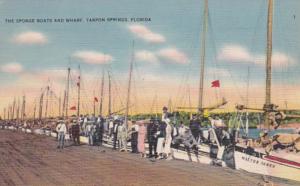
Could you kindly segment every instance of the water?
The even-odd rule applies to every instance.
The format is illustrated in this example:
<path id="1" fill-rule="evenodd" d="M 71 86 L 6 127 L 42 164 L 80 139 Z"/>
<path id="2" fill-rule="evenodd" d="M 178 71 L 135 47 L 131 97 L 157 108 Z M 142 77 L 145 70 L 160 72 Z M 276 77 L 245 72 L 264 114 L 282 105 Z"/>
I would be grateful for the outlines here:
<path id="1" fill-rule="evenodd" d="M 291 134 L 296 132 L 295 131 L 294 129 L 279 129 L 275 130 L 270 130 L 269 132 L 269 136 L 273 136 L 274 134 L 281 133 L 287 133 Z M 249 137 L 254 138 L 259 138 L 259 134 L 262 130 L 260 129 L 253 128 L 249 129 Z"/>

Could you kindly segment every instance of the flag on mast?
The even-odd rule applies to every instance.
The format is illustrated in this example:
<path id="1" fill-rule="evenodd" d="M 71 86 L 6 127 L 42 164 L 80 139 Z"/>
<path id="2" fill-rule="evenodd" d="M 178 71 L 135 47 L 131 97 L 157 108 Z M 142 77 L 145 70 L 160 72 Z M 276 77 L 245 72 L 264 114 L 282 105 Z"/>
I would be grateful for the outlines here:
<path id="1" fill-rule="evenodd" d="M 72 106 L 71 108 L 70 106 L 70 110 L 76 110 L 76 106 Z"/>
<path id="2" fill-rule="evenodd" d="M 98 102 L 98 98 L 96 97 L 94 97 L 94 101 L 97 102 Z"/>
<path id="3" fill-rule="evenodd" d="M 214 87 L 219 88 L 220 86 L 220 81 L 218 80 L 213 81 L 211 83 L 211 87 Z"/>

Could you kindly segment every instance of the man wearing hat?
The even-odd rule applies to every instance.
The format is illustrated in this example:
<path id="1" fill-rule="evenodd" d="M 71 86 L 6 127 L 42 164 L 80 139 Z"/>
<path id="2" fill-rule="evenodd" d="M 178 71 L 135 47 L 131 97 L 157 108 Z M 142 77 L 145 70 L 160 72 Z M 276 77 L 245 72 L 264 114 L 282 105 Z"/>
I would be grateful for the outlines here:
<path id="1" fill-rule="evenodd" d="M 271 140 L 269 136 L 268 137 L 268 132 L 269 131 L 265 130 L 261 132 L 260 133 L 260 137 L 258 141 L 260 145 L 261 144 L 262 147 L 267 147 L 271 142 Z"/>
<path id="2" fill-rule="evenodd" d="M 64 148 L 64 144 L 65 136 L 67 132 L 67 128 L 64 122 L 62 121 L 64 120 L 60 120 L 58 126 L 57 124 L 56 130 L 58 134 L 58 143 L 59 143 L 57 148 L 63 149 Z"/>

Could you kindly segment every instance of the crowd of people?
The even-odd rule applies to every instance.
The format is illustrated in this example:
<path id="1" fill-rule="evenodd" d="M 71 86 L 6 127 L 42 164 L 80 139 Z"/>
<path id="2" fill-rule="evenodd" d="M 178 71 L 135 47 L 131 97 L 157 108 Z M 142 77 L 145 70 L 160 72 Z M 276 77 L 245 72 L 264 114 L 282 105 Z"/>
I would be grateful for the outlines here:
<path id="1" fill-rule="evenodd" d="M 49 121 L 48 124 L 42 125 L 40 123 L 34 124 L 34 122 L 25 121 L 19 124 L 11 121 L 8 125 L 19 126 L 26 128 L 32 128 L 29 126 L 35 126 L 40 129 L 47 130 L 57 133 L 58 148 L 63 149 L 65 145 L 66 135 L 68 135 L 70 140 L 72 140 L 73 145 L 81 145 L 80 138 L 82 135 L 88 139 L 88 145 L 93 146 L 101 146 L 104 142 L 111 145 L 114 150 L 118 150 L 122 152 L 128 152 L 128 144 L 130 144 L 132 153 L 139 153 L 143 157 L 166 159 L 172 159 L 172 148 L 176 148 L 182 144 L 187 151 L 193 149 L 197 152 L 198 144 L 204 142 L 214 142 L 217 140 L 222 141 L 229 136 L 224 135 L 224 123 L 219 117 L 209 118 L 211 123 L 212 127 L 216 129 L 217 137 L 215 140 L 212 134 L 205 138 L 201 129 L 201 119 L 195 113 L 190 121 L 189 126 L 184 125 L 182 121 L 177 124 L 174 123 L 173 117 L 168 111 L 168 107 L 163 107 L 162 118 L 152 118 L 148 120 L 141 120 L 137 121 L 131 120 L 126 123 L 124 118 L 116 116 L 105 118 L 99 115 L 97 118 L 95 115 L 80 115 L 78 118 L 74 117 L 67 120 Z M 147 141 L 149 153 L 146 155 L 145 145 Z"/>

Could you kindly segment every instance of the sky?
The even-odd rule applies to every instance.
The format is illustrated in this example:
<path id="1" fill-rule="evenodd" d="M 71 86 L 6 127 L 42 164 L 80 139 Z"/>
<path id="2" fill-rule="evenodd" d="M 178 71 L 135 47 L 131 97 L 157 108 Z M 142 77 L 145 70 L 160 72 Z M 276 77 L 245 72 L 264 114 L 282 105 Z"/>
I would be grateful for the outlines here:
<path id="1" fill-rule="evenodd" d="M 76 83 L 79 72 L 78 68 L 80 64 L 82 112 L 93 112 L 93 97 L 99 97 L 102 73 L 105 72 L 105 90 L 104 105 L 107 105 L 107 70 L 112 74 L 113 110 L 123 109 L 125 102 L 130 60 L 134 60 L 133 80 L 131 92 L 132 113 L 145 112 L 160 112 L 162 105 L 179 106 L 196 106 L 198 102 L 200 64 L 204 1 L 200 0 L 112 0 L 108 1 L 102 0 L 0 0 L 0 112 L 3 116 L 2 110 L 25 95 L 28 115 L 32 115 L 34 104 L 37 104 L 41 93 L 48 84 L 53 92 L 49 97 L 51 114 L 56 115 L 58 108 L 58 98 L 62 97 L 66 86 L 67 68 L 71 66 L 71 79 L 70 106 L 76 105 Z M 218 103 L 224 96 L 229 102 L 224 109 L 233 109 L 236 104 L 247 104 L 261 108 L 264 101 L 267 5 L 267 0 L 209 0 L 209 11 L 206 42 L 204 105 L 208 106 Z M 300 17 L 299 12 L 300 0 L 274 0 L 272 75 L 272 102 L 282 107 L 293 108 L 300 108 L 299 60 L 300 56 Z M 210 83 L 215 80 L 220 80 L 221 88 L 212 88 Z M 34 23 L 23 23 L 21 19 L 34 19 Z M 91 18 L 99 18 L 103 21 L 95 22 L 87 21 Z M 67 19 L 81 19 L 81 22 L 67 22 Z M 128 21 L 110 21 L 112 18 L 120 18 Z M 138 21 L 138 18 L 149 18 L 149 21 Z M 58 22 L 54 19 L 61 19 L 65 22 Z M 37 21 L 42 19 L 49 19 L 42 22 Z"/>

